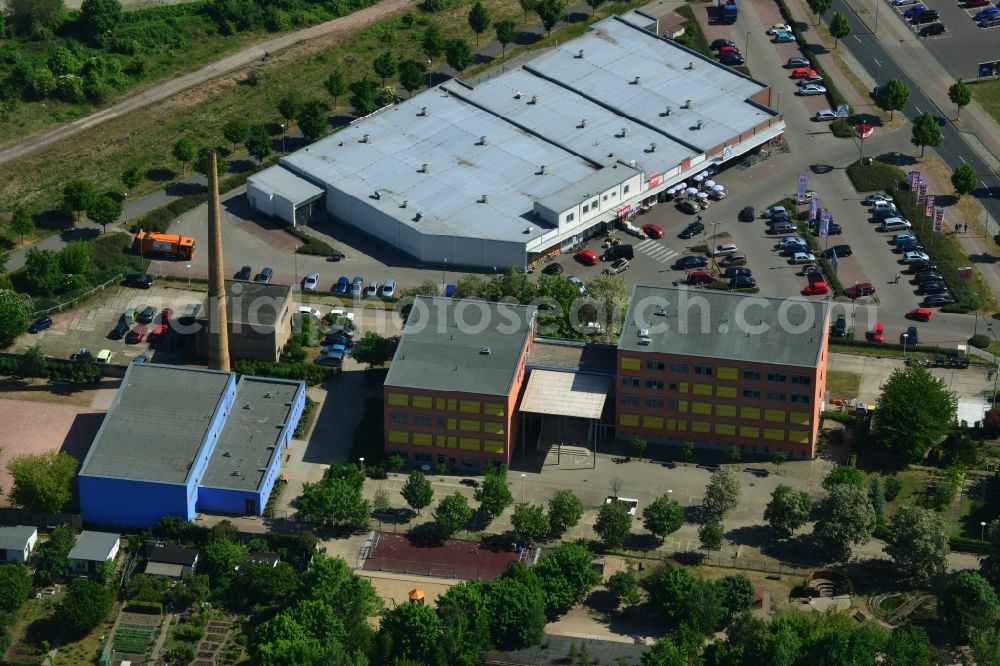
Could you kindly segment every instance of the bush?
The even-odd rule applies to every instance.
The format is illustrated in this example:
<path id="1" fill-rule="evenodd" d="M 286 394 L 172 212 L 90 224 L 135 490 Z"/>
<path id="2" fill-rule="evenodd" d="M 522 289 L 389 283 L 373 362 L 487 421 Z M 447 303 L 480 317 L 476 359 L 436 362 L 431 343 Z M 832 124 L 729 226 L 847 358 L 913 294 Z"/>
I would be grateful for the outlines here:
<path id="1" fill-rule="evenodd" d="M 125 610 L 129 612 L 156 615 L 163 615 L 163 607 L 161 603 L 140 601 L 130 601 Z"/>
<path id="2" fill-rule="evenodd" d="M 989 347 L 991 340 L 989 336 L 984 334 L 976 334 L 969 339 L 969 344 L 977 348 L 982 349 Z"/>
<path id="3" fill-rule="evenodd" d="M 312 386 L 322 383 L 334 372 L 333 368 L 310 364 L 271 362 L 240 359 L 233 364 L 233 370 L 242 375 L 259 376 L 304 381 L 307 385 Z"/>
<path id="4" fill-rule="evenodd" d="M 162 233 L 167 231 L 172 223 L 181 215 L 197 207 L 208 200 L 206 193 L 180 196 L 166 204 L 130 221 L 128 229 L 134 232 L 141 230 L 152 231 Z"/>
<path id="5" fill-rule="evenodd" d="M 846 172 L 856 190 L 861 193 L 881 190 L 886 191 L 893 191 L 898 189 L 900 183 L 903 179 L 903 173 L 897 167 L 874 160 L 871 165 L 865 166 L 859 161 L 855 161 L 847 167 Z"/>
<path id="6" fill-rule="evenodd" d="M 289 233 L 303 241 L 303 244 L 297 248 L 297 253 L 302 254 L 321 256 L 330 256 L 334 254 L 335 250 L 328 244 L 321 240 L 315 238 L 301 229 L 289 225 L 284 227 Z"/>
<path id="7" fill-rule="evenodd" d="M 683 4 L 674 11 L 686 19 L 683 25 L 684 29 L 684 33 L 674 41 L 680 44 L 700 53 L 706 56 L 714 59 L 714 55 L 711 50 L 707 39 L 702 31 L 699 23 L 695 18 L 691 7 Z"/>
<path id="8" fill-rule="evenodd" d="M 178 626 L 174 632 L 174 639 L 194 643 L 201 639 L 204 635 L 204 631 L 203 627 L 190 624 Z"/>
<path id="9" fill-rule="evenodd" d="M 846 118 L 838 118 L 831 123 L 830 127 L 833 134 L 839 138 L 852 138 L 855 134 L 854 128 Z"/>

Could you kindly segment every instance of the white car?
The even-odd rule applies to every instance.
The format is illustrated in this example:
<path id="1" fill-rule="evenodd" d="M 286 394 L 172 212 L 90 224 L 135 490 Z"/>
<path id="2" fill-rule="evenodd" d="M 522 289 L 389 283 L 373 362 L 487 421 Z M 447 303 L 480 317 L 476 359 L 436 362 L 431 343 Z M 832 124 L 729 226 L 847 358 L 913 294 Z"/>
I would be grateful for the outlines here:
<path id="1" fill-rule="evenodd" d="M 892 198 L 888 194 L 881 192 L 877 192 L 869 195 L 864 199 L 864 202 L 869 205 L 873 205 L 881 202 L 882 203 L 889 204 L 892 202 Z"/>
<path id="2" fill-rule="evenodd" d="M 567 280 L 577 286 L 580 294 L 583 294 L 585 290 L 585 285 L 582 279 L 576 276 L 570 276 Z"/>
<path id="3" fill-rule="evenodd" d="M 786 24 L 776 24 L 767 29 L 766 34 L 770 35 L 774 35 L 780 32 L 791 32 L 792 30 L 791 26 Z"/>
<path id="4" fill-rule="evenodd" d="M 813 83 L 802 86 L 799 91 L 799 94 L 803 96 L 822 95 L 826 93 L 826 87 L 818 84 Z"/>
<path id="5" fill-rule="evenodd" d="M 715 247 L 712 252 L 712 256 L 720 256 L 732 254 L 738 252 L 738 245 L 731 243 L 724 244 L 720 244 Z"/>
<path id="6" fill-rule="evenodd" d="M 812 253 L 802 252 L 797 252 L 790 259 L 791 263 L 796 264 L 806 264 L 815 262 L 815 257 Z"/>
<path id="7" fill-rule="evenodd" d="M 820 121 L 831 121 L 837 118 L 836 112 L 830 109 L 823 109 L 816 112 L 815 116 L 815 120 Z"/>
<path id="8" fill-rule="evenodd" d="M 929 261 L 929 257 L 926 253 L 922 252 L 914 251 L 904 253 L 904 261 L 907 263 L 912 263 L 918 261 Z"/>
<path id="9" fill-rule="evenodd" d="M 904 6 L 906 5 L 915 4 L 917 0 L 892 0 L 892 4 L 895 6 Z"/>
<path id="10" fill-rule="evenodd" d="M 322 316 L 320 311 L 317 308 L 309 306 L 300 306 L 298 309 L 298 313 L 302 315 L 308 315 L 314 317 L 318 319 Z"/>
<path id="11" fill-rule="evenodd" d="M 317 288 L 320 276 L 316 271 L 308 273 L 303 282 L 302 290 L 313 292 L 317 290 Z"/>
<path id="12" fill-rule="evenodd" d="M 795 236 L 793 237 L 787 237 L 782 239 L 778 242 L 778 246 L 782 248 L 792 245 L 802 244 L 806 244 L 806 241 L 800 236 Z"/>
<path id="13" fill-rule="evenodd" d="M 821 84 L 823 81 L 823 77 L 819 75 L 798 79 L 797 85 L 801 88 L 807 85 L 812 84 Z"/>

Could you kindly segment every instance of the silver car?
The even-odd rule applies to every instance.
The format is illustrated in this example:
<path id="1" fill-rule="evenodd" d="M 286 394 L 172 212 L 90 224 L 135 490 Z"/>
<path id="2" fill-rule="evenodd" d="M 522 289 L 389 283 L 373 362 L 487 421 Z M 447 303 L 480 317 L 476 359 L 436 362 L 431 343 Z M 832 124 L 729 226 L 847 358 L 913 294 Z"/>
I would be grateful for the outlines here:
<path id="1" fill-rule="evenodd" d="M 826 94 L 826 90 L 825 86 L 813 83 L 811 83 L 800 87 L 799 94 L 803 96 L 820 95 Z"/>
<path id="2" fill-rule="evenodd" d="M 796 252 L 791 258 L 791 263 L 796 264 L 807 264 L 815 262 L 815 257 L 812 253 L 802 252 Z"/>
<path id="3" fill-rule="evenodd" d="M 308 273 L 303 282 L 302 290 L 312 292 L 316 291 L 320 277 L 319 273 L 315 272 Z"/>

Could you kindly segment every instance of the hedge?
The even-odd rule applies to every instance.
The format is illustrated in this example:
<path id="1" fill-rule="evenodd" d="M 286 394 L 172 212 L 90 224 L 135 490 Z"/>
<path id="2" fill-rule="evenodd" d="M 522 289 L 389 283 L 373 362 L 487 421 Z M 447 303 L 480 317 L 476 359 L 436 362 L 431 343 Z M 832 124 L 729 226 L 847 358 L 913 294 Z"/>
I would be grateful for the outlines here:
<path id="1" fill-rule="evenodd" d="M 321 256 L 331 256 L 335 252 L 334 248 L 325 242 L 314 237 L 301 229 L 291 225 L 288 225 L 284 227 L 289 233 L 303 241 L 303 245 L 301 245 L 296 249 L 297 253 L 302 254 Z"/>
<path id="2" fill-rule="evenodd" d="M 160 207 L 152 210 L 145 214 L 133 219 L 128 226 L 129 230 L 133 232 L 140 230 L 150 231 L 163 233 L 167 231 L 172 223 L 181 215 L 208 201 L 206 193 L 181 196 Z"/>
<path id="3" fill-rule="evenodd" d="M 125 609 L 128 612 L 156 615 L 163 615 L 163 608 L 162 603 L 156 602 L 134 601 L 130 601 Z"/>
<path id="4" fill-rule="evenodd" d="M 233 363 L 233 368 L 238 374 L 245 375 L 258 376 L 303 381 L 310 386 L 321 384 L 334 373 L 335 369 L 314 364 L 270 362 L 242 359 Z"/>
<path id="5" fill-rule="evenodd" d="M 977 554 L 987 554 L 989 551 L 989 542 L 973 538 L 959 536 L 957 537 L 950 537 L 949 542 L 952 551 L 963 552 Z"/>
<path id="6" fill-rule="evenodd" d="M 857 419 L 853 411 L 843 411 L 825 410 L 821 412 L 821 418 L 844 424 L 853 424 Z"/>
<path id="7" fill-rule="evenodd" d="M 826 96 L 833 110 L 842 104 L 847 104 L 846 98 L 842 95 L 824 69 L 817 61 L 812 52 L 812 48 L 806 43 L 802 32 L 798 26 L 799 22 L 793 18 L 784 0 L 776 0 L 780 12 L 786 24 L 792 27 L 792 32 L 796 39 L 796 44 L 802 54 L 810 60 L 811 67 L 816 70 L 817 74 L 823 77 L 823 84 L 827 90 Z"/>

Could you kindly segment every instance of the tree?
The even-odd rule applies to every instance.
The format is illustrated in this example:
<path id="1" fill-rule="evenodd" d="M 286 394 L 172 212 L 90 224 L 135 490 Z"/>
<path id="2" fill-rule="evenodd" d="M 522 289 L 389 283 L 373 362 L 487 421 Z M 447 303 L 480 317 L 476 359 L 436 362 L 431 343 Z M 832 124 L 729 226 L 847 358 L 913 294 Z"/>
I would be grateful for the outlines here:
<path id="1" fill-rule="evenodd" d="M 830 25 L 830 35 L 835 37 L 835 50 L 839 44 L 839 40 L 844 38 L 851 34 L 851 28 L 845 16 L 841 12 L 837 11 L 833 14 Z"/>
<path id="2" fill-rule="evenodd" d="M 884 488 L 881 475 L 874 475 L 869 486 L 868 495 L 877 519 L 880 520 L 884 515 L 886 508 L 886 501 Z"/>
<path id="3" fill-rule="evenodd" d="M 265 125 L 254 125 L 250 129 L 248 136 L 244 143 L 244 145 L 250 155 L 260 162 L 271 154 L 271 138 Z"/>
<path id="4" fill-rule="evenodd" d="M 887 502 L 893 501 L 898 495 L 902 488 L 901 483 L 895 476 L 887 476 L 884 481 L 885 497 Z"/>
<path id="5" fill-rule="evenodd" d="M 433 513 L 434 522 L 448 537 L 464 528 L 474 514 L 465 496 L 456 491 L 442 499 Z"/>
<path id="6" fill-rule="evenodd" d="M 942 519 L 934 512 L 914 506 L 904 506 L 891 519 L 885 552 L 893 559 L 899 572 L 907 577 L 923 583 L 944 572 L 950 550 L 948 531 Z"/>
<path id="7" fill-rule="evenodd" d="M 341 69 L 337 67 L 324 82 L 324 87 L 328 94 L 332 97 L 336 108 L 338 98 L 344 95 L 348 90 L 348 83 L 346 78 Z"/>
<path id="8" fill-rule="evenodd" d="M 738 505 L 741 497 L 741 488 L 735 473 L 729 468 L 722 467 L 713 472 L 703 500 L 702 509 L 709 516 L 719 518 L 724 516 Z"/>
<path id="9" fill-rule="evenodd" d="M 445 49 L 445 42 L 440 30 L 436 24 L 431 22 L 427 25 L 421 43 L 421 47 L 424 53 L 428 58 L 433 59 L 441 56 Z"/>
<path id="10" fill-rule="evenodd" d="M 543 506 L 525 503 L 515 505 L 511 518 L 512 525 L 519 543 L 530 545 L 536 543 L 550 533 L 550 525 Z"/>
<path id="11" fill-rule="evenodd" d="M 693 595 L 699 582 L 685 567 L 675 567 L 663 567 L 649 576 L 641 582 L 642 587 L 648 592 L 651 604 L 662 612 L 668 621 L 679 626 L 688 616 L 689 609 L 688 604 Z"/>
<path id="12" fill-rule="evenodd" d="M 76 541 L 76 534 L 71 528 L 65 525 L 55 527 L 50 535 L 49 540 L 38 547 L 34 562 L 38 579 L 43 582 L 50 584 L 55 582 L 67 574 L 70 564 L 68 556 Z"/>
<path id="13" fill-rule="evenodd" d="M 113 605 L 113 596 L 110 589 L 104 585 L 84 578 L 78 578 L 73 581 L 66 595 L 60 604 L 56 614 L 58 621 L 68 632 L 72 637 L 80 637 L 88 633 L 107 618 Z"/>
<path id="14" fill-rule="evenodd" d="M 517 33 L 517 24 L 511 19 L 504 19 L 497 22 L 494 27 L 497 41 L 502 45 L 502 58 L 505 57 L 506 46 L 515 40 Z"/>
<path id="15" fill-rule="evenodd" d="M 881 404 L 880 417 L 876 422 L 876 435 L 883 446 L 894 452 L 905 462 L 917 462 L 946 435 L 954 420 L 957 407 L 957 397 L 947 387 L 943 380 L 934 378 L 924 367 L 913 365 L 894 371 L 885 383 L 879 400 Z"/>
<path id="16" fill-rule="evenodd" d="M 822 483 L 823 488 L 828 491 L 837 485 L 849 485 L 857 487 L 863 487 L 865 482 L 864 474 L 856 468 L 851 466 L 835 464 L 831 470 L 824 479 Z"/>
<path id="17" fill-rule="evenodd" d="M 710 518 L 700 527 L 698 531 L 701 547 L 707 550 L 720 550 L 721 548 L 724 535 L 724 530 L 720 521 L 715 518 Z"/>
<path id="18" fill-rule="evenodd" d="M 431 503 L 433 496 L 433 489 L 430 483 L 422 472 L 414 470 L 409 476 L 401 491 L 401 495 L 410 507 L 419 513 L 420 511 Z"/>
<path id="19" fill-rule="evenodd" d="M 814 26 L 818 23 L 819 18 L 826 13 L 832 8 L 832 0 L 808 0 L 809 9 L 814 13 Z"/>
<path id="20" fill-rule="evenodd" d="M 975 171 L 973 167 L 966 163 L 961 163 L 954 171 L 951 177 L 951 182 L 956 193 L 960 196 L 971 193 L 975 189 L 978 179 Z"/>
<path id="21" fill-rule="evenodd" d="M 187 165 L 193 161 L 197 156 L 197 148 L 192 140 L 186 137 L 181 137 L 173 146 L 171 153 L 174 158 L 182 164 L 182 169 L 186 171 Z"/>
<path id="22" fill-rule="evenodd" d="M 604 0 L 587 0 L 587 4 L 592 8 L 592 16 L 596 14 L 596 10 L 604 3 Z"/>
<path id="23" fill-rule="evenodd" d="M 6 0 L 7 13 L 6 18 L 7 23 L 16 34 L 42 39 L 49 37 L 59 26 L 65 18 L 65 8 L 63 0 Z"/>
<path id="24" fill-rule="evenodd" d="M 131 166 L 122 171 L 120 175 L 120 180 L 125 187 L 127 192 L 131 192 L 141 184 L 144 178 L 142 170 L 136 166 Z"/>
<path id="25" fill-rule="evenodd" d="M 684 511 L 679 503 L 671 499 L 669 495 L 662 495 L 644 508 L 642 516 L 644 527 L 659 539 L 661 543 L 665 540 L 666 536 L 678 530 L 684 523 Z"/>
<path id="26" fill-rule="evenodd" d="M 369 368 L 379 367 L 385 364 L 392 356 L 392 346 L 389 340 L 384 338 L 374 331 L 368 331 L 356 344 L 352 354 L 356 361 L 367 364 Z"/>
<path id="27" fill-rule="evenodd" d="M 743 573 L 724 577 L 716 583 L 721 594 L 722 604 L 730 618 L 734 617 L 750 608 L 754 600 L 754 589 L 750 580 Z"/>
<path id="28" fill-rule="evenodd" d="M 860 545 L 869 542 L 875 527 L 875 514 L 864 488 L 841 484 L 831 488 L 829 494 L 817 507 L 818 521 L 813 532 L 829 550 L 834 557 L 842 557 L 848 553 L 852 544 Z"/>
<path id="29" fill-rule="evenodd" d="M 236 541 L 228 538 L 218 538 L 209 541 L 201 550 L 202 556 L 199 560 L 199 570 L 210 578 L 212 583 L 213 591 L 226 591 L 235 575 L 236 569 L 248 555 L 248 549 Z"/>
<path id="30" fill-rule="evenodd" d="M 601 506 L 594 527 L 595 532 L 607 549 L 614 549 L 621 548 L 631 528 L 632 517 L 629 512 L 629 506 L 624 502 L 614 500 Z"/>
<path id="31" fill-rule="evenodd" d="M 65 277 L 62 272 L 57 253 L 47 250 L 32 247 L 26 254 L 25 271 L 25 277 L 31 293 L 43 295 L 52 295 L 59 291 L 64 283 Z"/>
<path id="32" fill-rule="evenodd" d="M 95 198 L 88 209 L 87 212 L 89 218 L 102 226 L 102 233 L 106 231 L 107 225 L 116 223 L 123 213 L 124 208 L 124 204 L 108 194 L 103 194 Z"/>
<path id="33" fill-rule="evenodd" d="M 400 85 L 407 91 L 408 95 L 412 95 L 412 92 L 420 88 L 424 83 L 426 79 L 425 75 L 426 69 L 424 64 L 411 59 L 402 61 L 399 65 L 399 75 Z"/>
<path id="34" fill-rule="evenodd" d="M 690 457 L 694 454 L 694 443 L 690 440 L 684 440 L 681 445 L 681 451 L 686 463 L 689 462 Z"/>
<path id="35" fill-rule="evenodd" d="M 772 465 L 773 463 L 779 472 L 781 467 L 787 460 L 787 456 L 784 452 L 778 451 L 772 455 Z"/>
<path id="36" fill-rule="evenodd" d="M 295 596 L 298 590 L 298 572 L 288 562 L 281 562 L 276 566 L 265 564 L 254 564 L 245 567 L 241 566 L 237 584 L 230 586 L 229 591 L 236 606 L 250 611 L 256 606 L 269 606 L 286 607 Z"/>
<path id="37" fill-rule="evenodd" d="M 980 574 L 994 585 L 1000 587 L 1000 520 L 993 520 L 985 530 L 985 535 L 988 545 L 986 553 L 986 557 L 981 560 L 980 569 Z"/>
<path id="38" fill-rule="evenodd" d="M 376 87 L 374 82 L 366 77 L 348 84 L 351 92 L 350 103 L 357 115 L 364 116 L 374 112 L 378 107 L 375 97 L 376 95 Z"/>
<path id="39" fill-rule="evenodd" d="M 122 17 L 122 7 L 119 0 L 84 0 L 81 6 L 80 22 L 86 32 L 92 40 L 102 41 L 115 29 Z"/>
<path id="40" fill-rule="evenodd" d="M 65 184 L 63 190 L 63 205 L 65 210 L 78 216 L 79 213 L 87 211 L 96 195 L 93 184 L 89 180 L 81 179 L 74 179 Z"/>
<path id="41" fill-rule="evenodd" d="M 22 244 L 26 235 L 33 233 L 35 226 L 33 218 L 26 208 L 22 206 L 18 206 L 14 211 L 13 215 L 10 222 L 10 231 L 15 234 L 20 235 Z"/>
<path id="42" fill-rule="evenodd" d="M 282 96 L 277 103 L 276 108 L 280 115 L 285 121 L 285 129 L 287 130 L 290 126 L 291 121 L 297 118 L 302 110 L 303 104 L 298 93 L 294 91 L 291 91 Z"/>
<path id="43" fill-rule="evenodd" d="M 321 102 L 317 100 L 311 100 L 303 105 L 297 117 L 297 121 L 301 132 L 309 140 L 314 141 L 326 134 L 328 127 L 328 122 L 325 105 Z"/>
<path id="44" fill-rule="evenodd" d="M 960 116 L 961 108 L 967 105 L 971 102 L 972 96 L 971 91 L 961 78 L 959 79 L 948 88 L 948 96 L 951 102 L 955 104 L 957 108 L 956 117 Z"/>
<path id="45" fill-rule="evenodd" d="M 930 642 L 925 630 L 919 627 L 908 624 L 893 631 L 886 646 L 884 656 L 884 662 L 886 666 L 930 666 Z"/>
<path id="46" fill-rule="evenodd" d="M 470 46 L 465 40 L 459 39 L 448 40 L 445 46 L 445 52 L 446 60 L 449 65 L 460 73 L 472 64 L 474 55 Z"/>
<path id="47" fill-rule="evenodd" d="M 495 646 L 505 648 L 514 648 L 535 645 L 541 641 L 546 623 L 545 603 L 540 580 L 534 571 L 529 569 L 519 562 L 515 562 L 493 583 L 488 587 L 487 598 L 487 607 L 491 609 L 491 629 L 492 641 Z"/>
<path id="48" fill-rule="evenodd" d="M 912 127 L 911 142 L 912 144 L 921 148 L 921 159 L 924 155 L 925 146 L 935 147 L 941 145 L 943 138 L 937 120 L 928 112 L 924 112 L 921 116 L 917 118 Z"/>
<path id="49" fill-rule="evenodd" d="M 735 446 L 731 446 L 726 452 L 726 456 L 727 462 L 734 465 L 739 463 L 742 459 L 742 452 L 739 448 Z"/>
<path id="50" fill-rule="evenodd" d="M 952 630 L 959 641 L 967 642 L 976 634 L 995 625 L 998 599 L 995 592 L 988 582 L 977 573 L 970 571 L 961 571 L 950 578 L 938 603 L 938 617 Z"/>
<path id="51" fill-rule="evenodd" d="M 641 460 L 644 453 L 648 446 L 647 440 L 637 437 L 632 439 L 632 447 L 635 449 L 637 457 Z"/>
<path id="52" fill-rule="evenodd" d="M 487 589 L 482 583 L 469 581 L 451 587 L 436 599 L 436 611 L 441 621 L 443 632 L 441 639 L 441 647 L 446 663 L 458 666 L 480 666 L 490 645 L 490 609 L 487 605 Z"/>
<path id="53" fill-rule="evenodd" d="M 324 475 L 323 479 L 316 483 L 304 483 L 302 493 L 297 500 L 297 513 L 302 520 L 324 524 L 362 526 L 367 524 L 371 511 L 370 504 L 363 497 L 360 486 L 347 479 Z"/>
<path id="54" fill-rule="evenodd" d="M 593 565 L 593 557 L 589 550 L 582 545 L 565 543 L 545 551 L 539 559 L 533 570 L 540 580 L 546 607 L 546 613 L 550 620 L 566 612 L 574 605 L 584 599 L 587 595 L 600 581 L 601 577 Z"/>
<path id="55" fill-rule="evenodd" d="M 328 558 L 324 556 L 315 556 L 310 562 L 305 572 L 300 575 L 300 598 L 317 601 L 337 609 L 348 635 L 361 640 L 369 631 L 369 620 L 379 613 L 383 605 L 382 601 L 369 581 L 359 577 L 350 569 L 343 558 Z"/>
<path id="56" fill-rule="evenodd" d="M 543 26 L 546 30 L 547 36 L 551 36 L 551 30 L 564 17 L 564 3 L 560 0 L 540 0 L 535 4 L 534 9 L 542 22 Z"/>
<path id="57" fill-rule="evenodd" d="M 894 111 L 902 109 L 909 97 L 910 92 L 900 79 L 889 78 L 886 83 L 878 88 L 875 95 L 876 104 L 885 111 L 890 111 L 890 120 L 892 119 Z M 822 0 L 828 2 L 832 0 Z"/>
<path id="58" fill-rule="evenodd" d="M 488 29 L 491 23 L 491 15 L 488 9 L 484 6 L 480 0 L 476 0 L 471 9 L 467 18 L 469 26 L 476 34 L 476 45 L 478 49 L 480 35 Z"/>
<path id="59" fill-rule="evenodd" d="M 8 562 L 0 566 L 0 611 L 12 612 L 18 610 L 27 599 L 32 587 L 32 580 L 30 572 L 24 564 L 16 562 Z"/>
<path id="60" fill-rule="evenodd" d="M 523 20 L 527 20 L 529 12 L 534 11 L 537 5 L 538 0 L 519 0 L 519 3 L 523 11 Z"/>
<path id="61" fill-rule="evenodd" d="M 395 55 L 389 51 L 384 51 L 374 58 L 372 67 L 374 72 L 381 80 L 383 86 L 386 85 L 386 81 L 396 75 L 398 71 L 399 63 Z"/>
<path id="62" fill-rule="evenodd" d="M 379 663 L 392 664 L 399 658 L 409 659 L 416 663 L 431 663 L 438 650 L 438 646 L 443 634 L 441 620 L 434 610 L 427 605 L 414 603 L 404 603 L 391 610 L 385 611 L 382 617 L 378 640 L 379 648 Z"/>
<path id="63" fill-rule="evenodd" d="M 807 492 L 803 491 L 797 491 L 790 487 L 782 484 L 776 487 L 764 512 L 764 518 L 771 527 L 785 536 L 789 536 L 797 529 L 803 526 L 808 520 L 812 507 L 812 501 Z"/>
<path id="64" fill-rule="evenodd" d="M 487 301 L 499 301 L 505 298 L 513 299 L 519 303 L 526 304 L 535 298 L 537 291 L 535 286 L 528 278 L 526 274 L 512 267 L 503 274 L 492 278 L 486 285 L 481 296 Z"/>
<path id="65" fill-rule="evenodd" d="M 14 481 L 9 496 L 15 504 L 26 510 L 41 513 L 59 513 L 72 496 L 72 485 L 78 466 L 77 460 L 64 452 L 48 451 L 40 454 L 15 456 L 7 464 L 7 469 Z"/>
<path id="66" fill-rule="evenodd" d="M 573 527 L 578 523 L 583 513 L 583 504 L 570 490 L 558 490 L 550 500 L 548 506 L 548 521 L 551 528 L 554 533 L 560 534 Z"/>
<path id="67" fill-rule="evenodd" d="M 57 255 L 61 270 L 66 274 L 81 274 L 87 272 L 90 267 L 91 261 L 91 244 L 85 241 L 72 241 L 65 246 Z"/>
<path id="68" fill-rule="evenodd" d="M 606 588 L 618 600 L 619 604 L 624 602 L 630 605 L 638 604 L 641 599 L 639 584 L 631 568 L 625 570 L 621 570 L 610 576 L 606 584 Z"/>
<path id="69" fill-rule="evenodd" d="M 513 503 L 513 497 L 507 485 L 506 478 L 507 468 L 505 464 L 488 469 L 485 473 L 481 487 L 474 492 L 474 499 L 480 503 L 480 511 L 491 517 L 495 517 L 499 515 L 509 506 Z"/>
<path id="70" fill-rule="evenodd" d="M 235 152 L 237 145 L 242 144 L 247 141 L 250 135 L 250 124 L 245 118 L 233 118 L 225 123 L 222 129 L 223 136 L 233 147 L 233 152 Z"/>
<path id="71" fill-rule="evenodd" d="M 31 306 L 31 300 L 29 296 L 9 289 L 0 289 L 0 345 L 5 345 L 27 330 L 29 323 L 29 310 Z"/>

